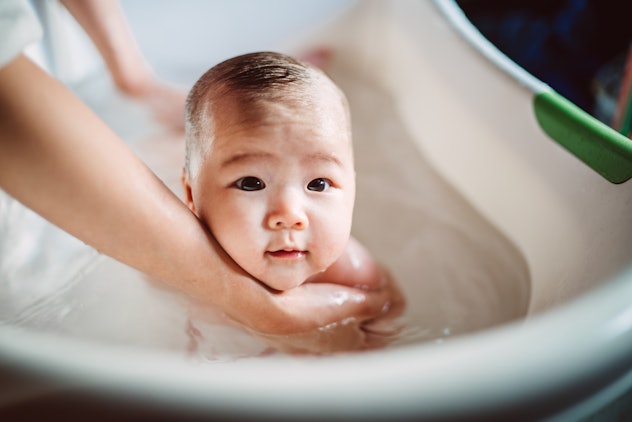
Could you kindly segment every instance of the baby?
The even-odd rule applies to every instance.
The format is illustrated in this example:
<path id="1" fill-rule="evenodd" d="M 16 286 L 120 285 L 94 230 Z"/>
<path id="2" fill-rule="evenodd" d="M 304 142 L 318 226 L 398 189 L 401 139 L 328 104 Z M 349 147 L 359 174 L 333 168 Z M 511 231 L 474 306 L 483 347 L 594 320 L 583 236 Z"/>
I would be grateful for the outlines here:
<path id="1" fill-rule="evenodd" d="M 189 93 L 185 114 L 186 158 L 182 180 L 187 205 L 208 227 L 224 250 L 247 272 L 274 290 L 285 291 L 308 281 L 325 281 L 361 287 L 373 287 L 384 282 L 383 273 L 368 253 L 350 234 L 355 194 L 355 179 L 349 111 L 345 96 L 335 84 L 320 70 L 282 54 L 265 52 L 238 56 L 214 66 L 200 78 Z"/>

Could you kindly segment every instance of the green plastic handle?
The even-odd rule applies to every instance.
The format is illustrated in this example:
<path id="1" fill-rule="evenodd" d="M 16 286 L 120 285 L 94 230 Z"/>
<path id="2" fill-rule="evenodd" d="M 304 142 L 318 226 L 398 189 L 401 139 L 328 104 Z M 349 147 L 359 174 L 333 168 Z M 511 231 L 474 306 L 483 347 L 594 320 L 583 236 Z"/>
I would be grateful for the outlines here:
<path id="1" fill-rule="evenodd" d="M 561 145 L 609 181 L 613 183 L 622 183 L 632 178 L 632 139 L 626 137 L 598 120 L 555 92 L 547 91 L 536 95 L 534 99 L 534 107 L 537 120 L 544 132 Z"/>

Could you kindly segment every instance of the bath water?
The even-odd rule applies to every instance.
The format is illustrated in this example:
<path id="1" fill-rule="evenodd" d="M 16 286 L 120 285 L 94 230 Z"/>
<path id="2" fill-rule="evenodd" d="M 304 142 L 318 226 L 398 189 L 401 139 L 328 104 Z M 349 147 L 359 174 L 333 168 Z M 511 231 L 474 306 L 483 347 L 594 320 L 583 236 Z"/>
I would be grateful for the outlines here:
<path id="1" fill-rule="evenodd" d="M 528 268 L 520 251 L 437 173 L 418 147 L 424 141 L 412 139 L 398 114 L 398 105 L 390 95 L 356 70 L 351 71 L 341 60 L 332 64 L 330 75 L 348 95 L 352 112 L 357 178 L 357 191 L 353 232 L 391 272 L 403 290 L 408 305 L 398 322 L 404 329 L 388 347 L 428 341 L 445 341 L 452 336 L 473 332 L 525 317 L 529 305 L 530 281 Z M 5 196 L 0 201 L 2 214 L 0 245 L 0 324 L 9 324 L 102 342 L 168 350 L 202 361 L 219 361 L 271 354 L 271 349 L 260 340 L 230 324 L 219 311 L 210 311 L 200 320 L 198 310 L 184 296 L 148 279 L 140 273 L 95 252 L 46 223 Z M 179 194 L 183 152 L 183 138 L 166 133 L 154 133 L 133 142 L 132 146 L 170 187 Z M 16 246 L 21 248 L 21 258 L 16 260 Z"/>

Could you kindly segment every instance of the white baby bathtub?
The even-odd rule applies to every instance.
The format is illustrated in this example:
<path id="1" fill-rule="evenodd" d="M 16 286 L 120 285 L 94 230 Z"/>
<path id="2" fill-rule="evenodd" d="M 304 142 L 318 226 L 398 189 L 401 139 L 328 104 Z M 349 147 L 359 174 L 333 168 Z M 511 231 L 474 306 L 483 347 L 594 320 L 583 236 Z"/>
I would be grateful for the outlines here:
<path id="1" fill-rule="evenodd" d="M 628 141 L 573 110 L 543 84 L 527 75 L 480 38 L 451 1 L 400 1 L 354 1 L 339 5 L 342 12 L 334 21 L 323 13 L 325 24 L 298 41 L 278 47 L 293 51 L 311 44 L 333 49 L 332 77 L 350 94 L 352 110 L 372 101 L 353 85 L 360 78 L 384 94 L 379 99 L 397 122 L 418 156 L 430 165 L 428 177 L 437 172 L 482 216 L 503 234 L 502 248 L 519 251 L 520 259 L 514 261 L 517 280 L 502 272 L 513 287 L 497 286 L 502 306 L 495 322 L 482 316 L 481 322 L 453 332 L 458 335 L 432 342 L 405 342 L 382 351 L 323 357 L 266 357 L 194 365 L 169 352 L 89 340 L 5 324 L 0 326 L 0 364 L 5 405 L 19 413 L 33 406 L 85 415 L 114 406 L 132 415 L 238 416 L 251 418 L 400 420 L 492 418 L 502 420 L 553 418 L 576 420 L 600 410 L 632 388 L 632 227 L 628 215 L 632 197 Z M 219 3 L 187 4 L 160 3 L 153 11 L 141 9 L 148 20 L 141 22 L 133 1 L 125 3 L 140 43 L 160 70 L 167 52 L 152 54 L 151 40 L 158 29 L 150 16 L 200 14 L 200 10 L 219 10 Z M 390 265 L 402 253 L 380 249 L 385 239 L 359 231 L 358 235 Z M 423 317 L 434 300 L 409 297 L 417 291 L 404 287 L 411 313 Z M 405 197 L 383 213 L 380 232 L 384 234 L 407 202 Z M 238 45 L 224 55 L 265 48 L 260 40 Z M 199 56 L 187 58 L 198 74 L 222 56 L 200 65 Z M 242 16 L 258 6 L 245 2 L 230 10 Z M 409 166 L 407 154 L 397 155 L 398 146 L 394 144 L 392 158 Z M 186 58 L 162 69 L 177 75 Z M 367 156 L 358 166 L 381 165 Z M 371 222 L 367 212 L 359 211 L 357 220 Z M 287 13 L 293 3 L 274 2 Z M 358 208 L 365 204 L 360 179 Z M 360 110 L 359 133 L 367 118 Z M 388 184 L 375 197 L 388 197 Z M 270 47 L 278 46 L 281 39 L 269 39 Z M 456 258 L 449 266 L 463 265 Z"/>

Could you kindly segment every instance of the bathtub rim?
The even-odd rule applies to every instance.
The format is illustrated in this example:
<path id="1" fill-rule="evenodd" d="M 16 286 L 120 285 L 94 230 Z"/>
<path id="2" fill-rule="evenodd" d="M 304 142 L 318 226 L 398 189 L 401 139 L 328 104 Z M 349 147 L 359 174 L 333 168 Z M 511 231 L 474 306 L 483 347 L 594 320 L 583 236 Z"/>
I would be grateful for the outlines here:
<path id="1" fill-rule="evenodd" d="M 547 411 L 553 414 L 578 406 L 585 410 L 588 404 L 580 402 L 591 397 L 594 411 L 628 388 L 632 377 L 632 308 L 625 299 L 632 296 L 632 265 L 608 282 L 568 302 L 524 321 L 512 322 L 475 333 L 458 336 L 442 344 L 406 345 L 384 351 L 314 358 L 245 359 L 226 363 L 212 363 L 201 368 L 174 354 L 98 343 L 4 326 L 0 327 L 0 358 L 12 367 L 54 379 L 75 382 L 94 391 L 161 401 L 173 405 L 186 405 L 201 411 L 248 412 L 271 412 L 290 417 L 300 415 L 366 417 L 402 415 L 433 416 L 484 414 L 495 410 L 530 409 L 535 404 L 557 397 L 560 402 Z M 443 374 L 456 368 L 458 376 L 448 379 Z M 533 343 L 546 344 L 546 348 L 534 348 Z M 327 408 L 320 408 L 323 402 L 331 403 Z M 331 392 L 334 378 L 336 390 Z"/>

